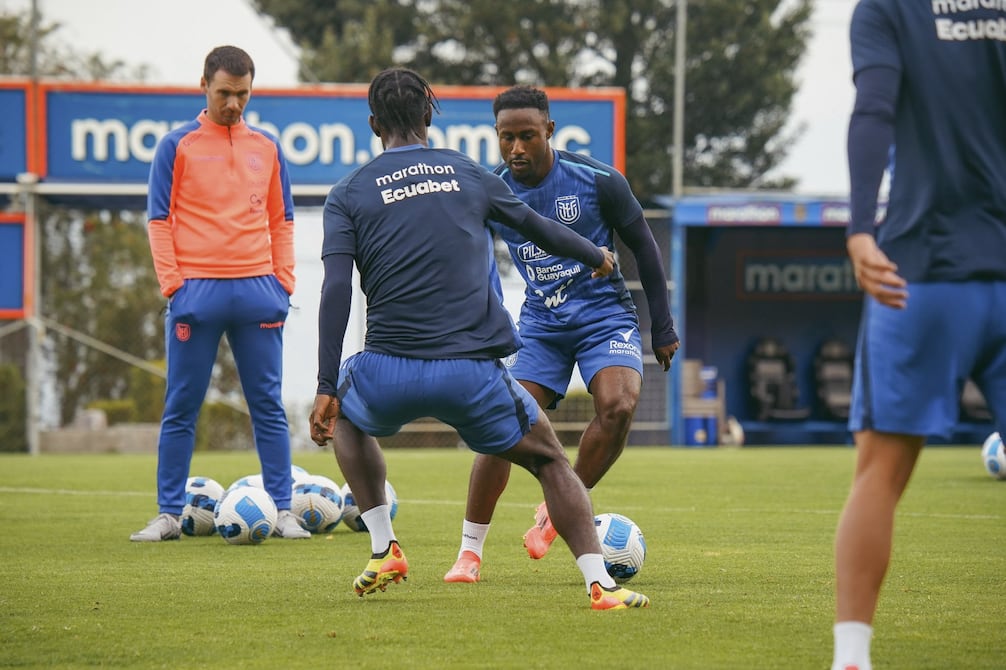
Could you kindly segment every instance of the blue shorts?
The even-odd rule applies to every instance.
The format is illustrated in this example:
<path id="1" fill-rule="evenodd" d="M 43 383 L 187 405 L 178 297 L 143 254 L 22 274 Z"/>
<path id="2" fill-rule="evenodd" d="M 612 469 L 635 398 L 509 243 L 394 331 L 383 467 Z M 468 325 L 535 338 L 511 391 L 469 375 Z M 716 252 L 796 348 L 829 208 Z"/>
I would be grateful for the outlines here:
<path id="1" fill-rule="evenodd" d="M 635 369 L 642 377 L 643 367 L 641 338 L 636 317 L 633 313 L 627 312 L 621 315 L 610 317 L 572 329 L 550 326 L 529 320 L 520 322 L 519 331 L 523 344 L 520 350 L 503 361 L 514 379 L 532 382 L 549 389 L 557 395 L 548 409 L 554 409 L 567 391 L 574 365 L 578 366 L 582 378 L 588 389 L 593 378 L 603 368 L 619 366 Z"/>
<path id="2" fill-rule="evenodd" d="M 908 286 L 909 297 L 904 311 L 885 307 L 868 296 L 865 300 L 857 347 L 849 427 L 851 431 L 871 429 L 883 432 L 949 438 L 959 417 L 960 398 L 965 379 L 972 377 L 983 393 L 997 421 L 997 430 L 1003 431 L 1006 412 L 1006 282 L 913 283 Z"/>
<path id="3" fill-rule="evenodd" d="M 367 434 L 377 437 L 395 434 L 407 423 L 422 417 L 433 417 L 455 428 L 466 444 L 475 452 L 491 454 L 506 451 L 518 443 L 538 419 L 538 407 L 532 396 L 512 378 L 498 360 L 456 359 L 428 360 L 407 358 L 365 351 L 348 358 L 341 366 L 337 394 L 340 400 L 342 415 Z"/>

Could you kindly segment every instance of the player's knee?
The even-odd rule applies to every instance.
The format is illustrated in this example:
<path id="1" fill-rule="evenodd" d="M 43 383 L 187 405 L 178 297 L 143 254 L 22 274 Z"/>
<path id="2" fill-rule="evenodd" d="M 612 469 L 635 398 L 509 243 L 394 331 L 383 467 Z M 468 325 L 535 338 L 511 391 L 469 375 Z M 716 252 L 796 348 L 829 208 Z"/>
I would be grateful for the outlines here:
<path id="1" fill-rule="evenodd" d="M 598 417 L 603 426 L 614 428 L 626 428 L 632 421 L 637 405 L 637 399 L 633 397 L 614 397 L 598 408 Z"/>
<path id="2" fill-rule="evenodd" d="M 555 468 L 572 468 L 564 452 L 561 448 L 558 451 L 550 450 L 546 453 L 538 454 L 531 458 L 529 465 L 525 466 L 536 478 L 541 479 L 543 474 L 550 469 L 555 472 Z"/>
<path id="3" fill-rule="evenodd" d="M 549 428 L 536 425 L 523 439 L 503 456 L 508 460 L 525 468 L 537 476 L 541 469 L 553 463 L 569 463 L 566 453 L 554 432 Z"/>

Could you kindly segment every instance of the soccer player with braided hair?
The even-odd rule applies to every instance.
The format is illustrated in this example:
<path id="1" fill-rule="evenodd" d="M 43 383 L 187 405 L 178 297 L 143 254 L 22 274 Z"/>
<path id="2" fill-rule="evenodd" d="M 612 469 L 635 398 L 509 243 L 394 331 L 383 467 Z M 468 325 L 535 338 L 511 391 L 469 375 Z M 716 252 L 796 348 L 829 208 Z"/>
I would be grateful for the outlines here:
<path id="1" fill-rule="evenodd" d="M 497 455 L 528 470 L 540 483 L 555 527 L 570 548 L 583 575 L 593 610 L 647 607 L 648 597 L 618 586 L 606 572 L 594 528 L 590 500 L 548 420 L 531 395 L 511 377 L 499 360 L 520 348 L 520 337 L 502 303 L 488 220 L 513 228 L 547 251 L 581 261 L 599 278 L 613 272 L 613 255 L 555 221 L 544 218 L 516 198 L 502 180 L 460 152 L 428 147 L 427 130 L 440 104 L 428 82 L 414 71 L 397 67 L 378 73 L 369 86 L 370 126 L 386 150 L 336 184 L 325 201 L 322 257 L 325 270 L 319 314 L 319 367 L 317 393 L 309 424 L 313 441 L 322 446 L 332 439 L 338 464 L 355 497 L 371 537 L 372 557 L 353 585 L 360 597 L 406 578 L 409 567 L 393 529 L 385 494 L 386 464 L 376 438 L 394 434 L 406 423 L 428 415 L 451 425 L 474 452 Z M 367 327 L 364 350 L 341 363 L 342 345 L 350 311 L 354 261 L 367 302 Z"/>

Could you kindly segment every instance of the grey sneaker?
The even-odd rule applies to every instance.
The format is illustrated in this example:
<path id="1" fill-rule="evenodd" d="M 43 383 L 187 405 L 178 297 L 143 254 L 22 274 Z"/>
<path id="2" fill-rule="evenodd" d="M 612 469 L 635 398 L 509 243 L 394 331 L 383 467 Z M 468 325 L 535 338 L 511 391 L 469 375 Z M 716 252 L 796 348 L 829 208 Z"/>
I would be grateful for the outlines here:
<path id="1" fill-rule="evenodd" d="M 273 536 L 288 539 L 307 539 L 311 537 L 311 533 L 302 527 L 299 523 L 296 516 L 289 510 L 280 510 L 278 516 L 276 526 L 273 531 Z"/>
<path id="2" fill-rule="evenodd" d="M 178 516 L 166 513 L 161 513 L 149 522 L 146 527 L 139 531 L 131 534 L 130 540 L 134 542 L 159 542 L 165 540 L 176 540 L 180 538 L 181 534 L 181 524 Z"/>

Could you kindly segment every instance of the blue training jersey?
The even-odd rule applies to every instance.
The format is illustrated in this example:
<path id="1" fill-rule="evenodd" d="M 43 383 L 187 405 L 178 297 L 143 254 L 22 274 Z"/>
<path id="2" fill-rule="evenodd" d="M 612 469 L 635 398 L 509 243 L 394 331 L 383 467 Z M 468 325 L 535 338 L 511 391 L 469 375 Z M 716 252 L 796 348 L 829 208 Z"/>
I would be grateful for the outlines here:
<path id="1" fill-rule="evenodd" d="M 614 250 L 614 230 L 642 216 L 642 210 L 623 175 L 610 166 L 587 156 L 555 149 L 553 167 L 543 181 L 531 188 L 517 182 L 504 164 L 495 170 L 519 198 L 540 214 L 559 221 L 596 244 Z M 526 282 L 524 303 L 521 309 L 521 321 L 533 320 L 562 327 L 573 327 L 615 314 L 636 311 L 621 272 L 617 270 L 604 279 L 591 279 L 591 268 L 576 260 L 549 254 L 518 232 L 494 222 L 492 228 L 507 244 L 515 266 Z"/>
<path id="2" fill-rule="evenodd" d="M 1006 2 L 970 0 L 862 0 L 854 11 L 851 27 L 851 51 L 855 75 L 871 67 L 889 68 L 900 74 L 900 86 L 895 110 L 894 171 L 885 221 L 876 230 L 878 245 L 898 266 L 898 272 L 909 281 L 954 281 L 970 279 L 1006 279 Z"/>
<path id="3" fill-rule="evenodd" d="M 488 225 L 489 217 L 515 227 L 523 234 L 598 266 L 604 260 L 596 246 L 556 224 L 542 218 L 517 198 L 500 178 L 458 151 L 414 145 L 385 151 L 344 178 L 330 190 L 323 215 L 324 237 L 322 256 L 345 254 L 353 257 L 360 273 L 362 289 L 367 299 L 367 326 L 365 350 L 419 359 L 500 358 L 518 349 L 519 340 L 508 312 L 504 310 Z M 332 329 L 329 336 L 342 337 Z"/>

